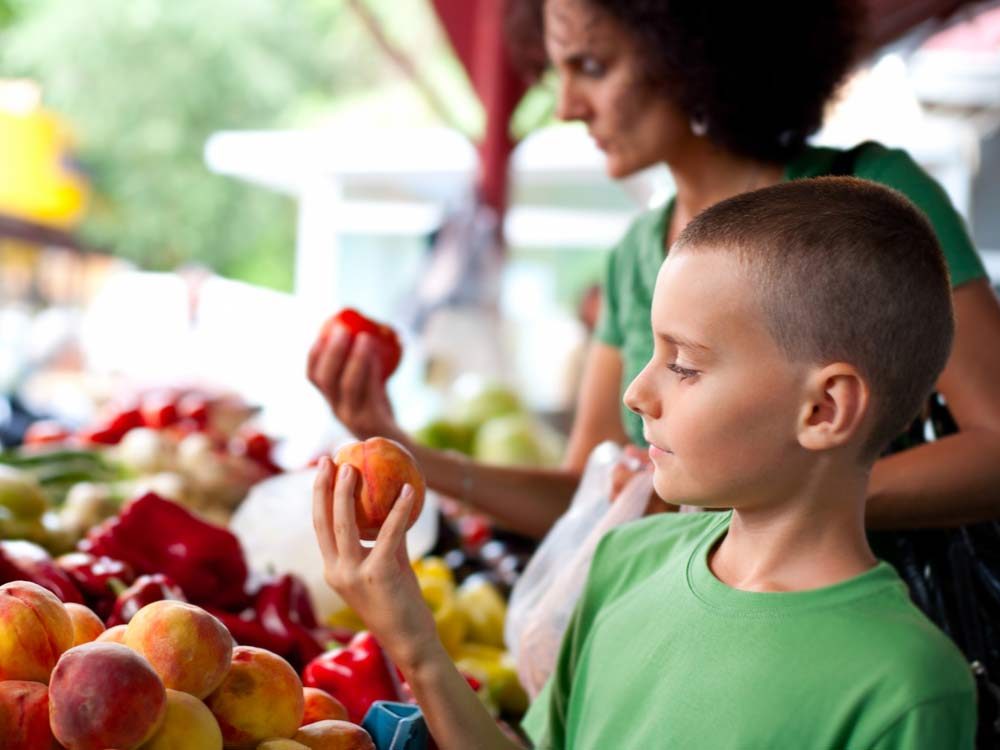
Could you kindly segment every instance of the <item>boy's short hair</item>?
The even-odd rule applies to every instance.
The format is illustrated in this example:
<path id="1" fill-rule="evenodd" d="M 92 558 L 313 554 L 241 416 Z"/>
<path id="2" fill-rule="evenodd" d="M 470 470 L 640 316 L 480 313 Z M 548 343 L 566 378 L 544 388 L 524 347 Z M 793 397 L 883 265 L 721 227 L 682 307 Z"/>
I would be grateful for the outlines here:
<path id="1" fill-rule="evenodd" d="M 948 359 L 954 332 L 951 289 L 947 267 L 934 231 L 922 213 L 902 194 L 870 181 L 849 177 L 825 177 L 787 182 L 724 200 L 694 218 L 679 236 L 671 251 L 735 251 L 746 267 L 772 336 L 790 360 L 818 363 L 847 362 L 857 368 L 871 388 L 872 416 L 870 432 L 861 451 L 863 460 L 873 460 L 918 414 Z"/>

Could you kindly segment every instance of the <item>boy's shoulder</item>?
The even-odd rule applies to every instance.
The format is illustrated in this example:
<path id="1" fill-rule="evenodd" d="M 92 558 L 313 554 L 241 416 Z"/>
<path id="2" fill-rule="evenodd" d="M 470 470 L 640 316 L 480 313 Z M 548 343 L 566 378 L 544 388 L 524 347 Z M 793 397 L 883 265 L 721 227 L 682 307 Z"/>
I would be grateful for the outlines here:
<path id="1" fill-rule="evenodd" d="M 847 613 L 840 624 L 850 636 L 856 660 L 867 665 L 874 682 L 882 685 L 885 693 L 901 703 L 917 704 L 963 694 L 975 694 L 974 681 L 967 661 L 953 642 L 914 605 L 901 579 L 899 587 L 888 590 L 882 597 L 870 597 Z"/>

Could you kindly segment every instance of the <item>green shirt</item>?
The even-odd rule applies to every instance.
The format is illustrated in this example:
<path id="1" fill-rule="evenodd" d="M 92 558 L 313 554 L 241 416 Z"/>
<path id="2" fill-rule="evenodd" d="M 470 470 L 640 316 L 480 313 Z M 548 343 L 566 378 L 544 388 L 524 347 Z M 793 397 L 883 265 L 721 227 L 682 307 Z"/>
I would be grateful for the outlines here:
<path id="1" fill-rule="evenodd" d="M 688 750 L 787 748 L 798 750 L 962 750 L 973 747 L 976 718 L 974 683 L 969 669 L 955 646 L 915 608 L 895 571 L 884 562 L 858 577 L 825 588 L 789 593 L 758 593 L 732 589 L 715 578 L 707 564 L 709 550 L 728 528 L 731 512 L 654 516 L 613 530 L 599 543 L 584 592 L 565 634 L 554 674 L 526 715 L 523 725 L 538 749 L 658 748 Z"/>
<path id="2" fill-rule="evenodd" d="M 653 344 L 650 321 L 650 311 L 657 273 L 665 255 L 664 233 L 674 204 L 672 199 L 666 206 L 643 213 L 634 222 L 610 255 L 604 283 L 604 302 L 595 333 L 597 340 L 620 349 L 623 364 L 622 393 L 652 356 Z M 871 144 L 860 151 L 855 163 L 854 174 L 892 187 L 909 197 L 928 217 L 936 232 L 949 267 L 953 287 L 988 275 L 973 246 L 963 221 L 940 186 L 916 164 L 905 151 Z M 788 180 L 819 176 L 829 173 L 838 150 L 810 147 L 785 168 L 783 179 Z M 644 445 L 641 419 L 622 405 L 623 424 L 630 439 L 638 445 Z"/>

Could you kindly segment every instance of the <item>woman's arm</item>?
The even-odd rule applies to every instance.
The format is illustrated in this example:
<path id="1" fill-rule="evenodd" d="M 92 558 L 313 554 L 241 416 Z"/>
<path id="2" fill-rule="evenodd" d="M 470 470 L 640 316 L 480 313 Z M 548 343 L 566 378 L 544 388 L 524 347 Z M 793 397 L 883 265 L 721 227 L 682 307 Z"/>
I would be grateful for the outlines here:
<path id="1" fill-rule="evenodd" d="M 620 350 L 614 347 L 595 340 L 590 345 L 585 360 L 574 420 L 563 464 L 565 469 L 581 473 L 591 452 L 596 445 L 608 440 L 624 445 L 629 442 L 621 420 L 621 391 L 623 372 L 623 365 Z"/>
<path id="2" fill-rule="evenodd" d="M 434 450 L 415 443 L 396 423 L 382 381 L 377 372 L 378 362 L 372 338 L 362 333 L 353 347 L 343 331 L 336 326 L 329 339 L 318 339 L 309 355 L 308 377 L 324 396 L 337 418 L 360 439 L 380 435 L 399 441 L 414 454 L 430 487 L 465 502 L 519 533 L 541 538 L 567 508 L 577 487 L 587 457 L 594 446 L 606 439 L 625 441 L 618 410 L 618 399 L 621 363 L 617 349 L 595 342 L 588 353 L 567 460 L 562 469 L 493 466 L 477 462 L 459 454 Z"/>
<path id="3" fill-rule="evenodd" d="M 588 456 L 595 446 L 606 440 L 628 442 L 620 421 L 619 394 L 622 366 L 618 349 L 596 342 L 590 346 L 585 362 L 575 418 L 562 470 L 493 466 L 473 461 L 463 456 L 434 450 L 418 445 L 401 432 L 396 437 L 411 450 L 424 472 L 429 485 L 453 497 L 461 499 L 490 515 L 506 526 L 527 535 L 541 538 L 566 510 L 577 487 Z"/>
<path id="4" fill-rule="evenodd" d="M 361 546 L 354 513 L 354 490 L 358 477 L 354 469 L 346 466 L 334 477 L 335 468 L 329 458 L 323 458 L 320 463 L 313 494 L 313 522 L 322 555 L 325 580 L 363 620 L 406 679 L 418 702 L 437 745 L 443 750 L 513 750 L 519 747 L 506 738 L 454 665 L 438 638 L 432 615 L 423 601 L 417 581 L 405 552 L 405 528 L 415 501 L 412 488 L 407 487 L 396 502 L 371 549 Z"/>
<path id="5" fill-rule="evenodd" d="M 1000 304 L 986 279 L 963 284 L 954 293 L 956 332 L 953 349 L 947 365 L 938 382 L 938 387 L 961 430 L 955 435 L 886 457 L 875 464 L 870 481 L 866 521 L 871 528 L 894 529 L 949 526 L 1000 518 Z"/>

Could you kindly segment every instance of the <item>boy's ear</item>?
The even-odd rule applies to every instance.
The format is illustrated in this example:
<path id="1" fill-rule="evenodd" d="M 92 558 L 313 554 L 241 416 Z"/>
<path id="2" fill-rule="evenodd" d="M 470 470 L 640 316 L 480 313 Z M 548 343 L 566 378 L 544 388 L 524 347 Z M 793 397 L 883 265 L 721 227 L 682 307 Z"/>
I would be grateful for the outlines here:
<path id="1" fill-rule="evenodd" d="M 853 366 L 845 363 L 834 363 L 817 369 L 810 375 L 806 388 L 806 397 L 798 427 L 798 443 L 807 450 L 827 450 L 843 446 L 859 437 L 864 429 L 870 405 L 870 390 L 867 382 Z"/>

